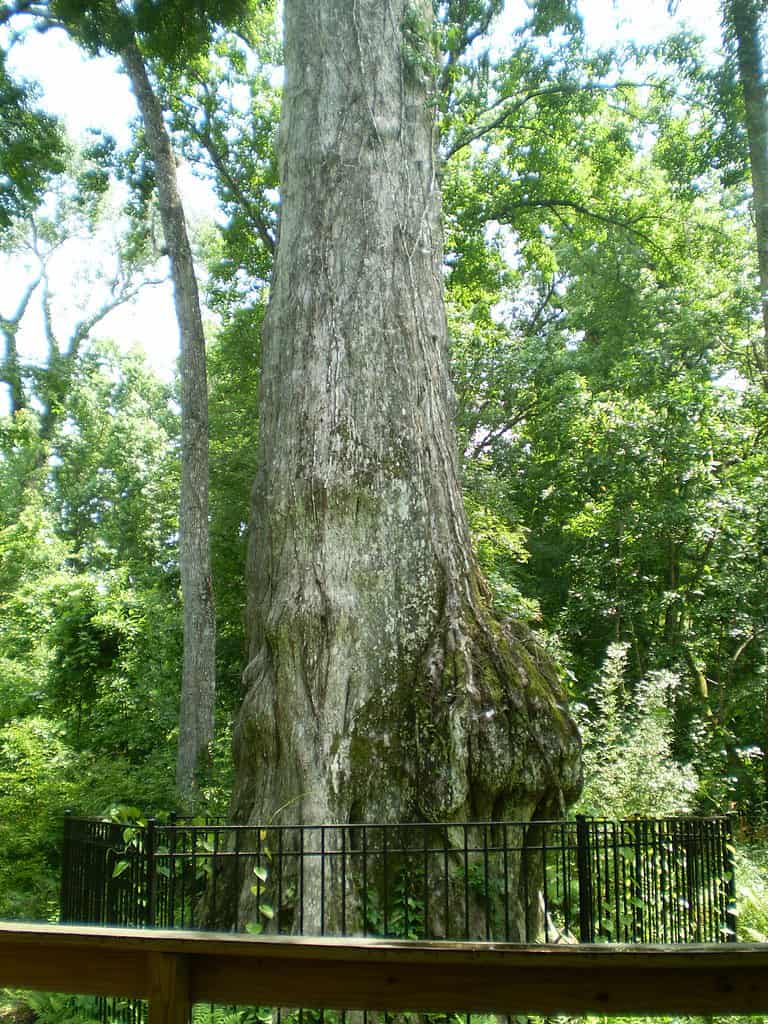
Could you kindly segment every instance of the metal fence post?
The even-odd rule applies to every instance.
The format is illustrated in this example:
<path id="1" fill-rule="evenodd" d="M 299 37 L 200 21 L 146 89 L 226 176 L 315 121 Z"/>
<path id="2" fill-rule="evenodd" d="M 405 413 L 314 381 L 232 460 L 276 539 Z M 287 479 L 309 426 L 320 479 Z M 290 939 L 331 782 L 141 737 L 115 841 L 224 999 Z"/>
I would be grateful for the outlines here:
<path id="1" fill-rule="evenodd" d="M 72 858 L 72 815 L 70 810 L 66 810 L 64 814 L 63 826 L 61 883 L 60 898 L 60 922 L 63 923 L 72 920 L 71 896 L 72 884 L 71 872 Z"/>
<path id="2" fill-rule="evenodd" d="M 144 834 L 144 848 L 146 879 L 146 923 L 147 927 L 153 927 L 155 923 L 156 899 L 156 877 L 155 854 L 156 841 L 155 830 L 157 819 L 148 818 Z"/>
<path id="3" fill-rule="evenodd" d="M 725 840 L 725 868 L 727 884 L 727 896 L 726 925 L 728 929 L 727 941 L 732 942 L 738 941 L 737 932 L 738 916 L 736 880 L 735 845 L 734 828 L 736 815 L 730 812 L 726 817 Z"/>
<path id="4" fill-rule="evenodd" d="M 580 942 L 585 943 L 594 942 L 594 927 L 592 881 L 589 824 L 584 815 L 578 815 L 576 819 L 577 853 L 577 868 L 579 884 L 579 914 Z"/>

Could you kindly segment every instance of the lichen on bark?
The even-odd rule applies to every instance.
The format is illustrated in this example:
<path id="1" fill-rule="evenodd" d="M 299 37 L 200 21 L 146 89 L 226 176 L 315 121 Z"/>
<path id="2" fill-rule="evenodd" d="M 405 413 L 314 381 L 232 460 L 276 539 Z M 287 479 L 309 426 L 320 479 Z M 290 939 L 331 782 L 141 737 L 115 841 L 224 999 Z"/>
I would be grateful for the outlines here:
<path id="1" fill-rule="evenodd" d="M 439 168 L 428 75 L 408 65 L 402 35 L 407 13 L 417 6 L 428 24 L 432 4 L 399 0 L 285 0 L 286 75 L 280 146 L 282 207 L 280 240 L 263 348 L 259 474 L 254 486 L 248 569 L 249 662 L 245 675 L 247 691 L 235 731 L 236 781 L 231 813 L 238 823 L 451 820 L 498 817 L 528 820 L 562 811 L 580 786 L 579 744 L 553 665 L 522 625 L 499 623 L 473 557 L 458 476 L 443 294 Z M 248 918 L 248 892 L 241 898 L 241 917 Z"/>

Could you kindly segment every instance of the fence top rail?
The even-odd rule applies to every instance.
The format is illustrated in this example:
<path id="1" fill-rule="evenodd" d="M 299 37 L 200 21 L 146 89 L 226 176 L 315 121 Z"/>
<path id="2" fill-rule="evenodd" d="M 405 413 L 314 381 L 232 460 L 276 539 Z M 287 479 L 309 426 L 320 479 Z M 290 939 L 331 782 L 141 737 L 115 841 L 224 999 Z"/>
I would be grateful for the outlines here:
<path id="1" fill-rule="evenodd" d="M 344 1009 L 565 1013 L 762 1013 L 768 1012 L 768 944 L 745 944 L 738 947 L 590 946 L 522 946 L 509 944 L 226 935 L 210 933 L 0 923 L 0 985 L 149 998 L 151 1019 L 153 1002 L 165 1008 L 153 1020 L 184 1020 L 184 1010 L 197 1001 L 266 1005 L 296 1005 Z"/>
<path id="2" fill-rule="evenodd" d="M 729 815 L 692 816 L 694 815 L 647 818 L 632 818 L 616 819 L 586 816 L 570 819 L 536 819 L 531 821 L 515 820 L 481 820 L 426 822 L 412 821 L 387 823 L 375 822 L 284 824 L 230 824 L 223 818 L 216 818 L 207 823 L 202 823 L 191 817 L 172 817 L 168 819 L 151 817 L 147 819 L 158 827 L 188 830 L 212 830 L 221 829 L 229 831 L 252 830 L 345 830 L 365 829 L 371 830 L 485 828 L 556 826 L 576 827 L 580 820 L 590 824 L 631 825 L 670 823 L 687 823 L 704 824 L 729 821 Z M 85 816 L 67 815 L 69 821 L 81 823 L 136 827 L 135 823 L 121 822 L 108 819 Z"/>

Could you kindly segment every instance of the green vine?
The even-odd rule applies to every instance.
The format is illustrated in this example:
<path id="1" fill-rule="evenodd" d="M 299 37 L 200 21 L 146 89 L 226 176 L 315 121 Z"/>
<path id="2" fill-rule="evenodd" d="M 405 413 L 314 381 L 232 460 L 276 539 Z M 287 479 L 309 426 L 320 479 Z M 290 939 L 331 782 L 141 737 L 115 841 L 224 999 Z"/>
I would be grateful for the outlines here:
<path id="1" fill-rule="evenodd" d="M 438 56 L 440 43 L 440 35 L 433 20 L 427 17 L 421 9 L 412 4 L 406 7 L 401 24 L 402 40 L 401 50 L 404 65 L 421 79 L 430 84 L 434 82 L 439 70 Z"/>

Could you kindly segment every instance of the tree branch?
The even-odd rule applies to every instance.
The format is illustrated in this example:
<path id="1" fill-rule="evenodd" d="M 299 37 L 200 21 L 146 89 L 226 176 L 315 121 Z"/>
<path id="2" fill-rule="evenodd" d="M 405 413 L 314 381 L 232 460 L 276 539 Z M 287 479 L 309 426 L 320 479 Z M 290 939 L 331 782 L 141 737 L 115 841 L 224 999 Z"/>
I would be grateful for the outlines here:
<path id="1" fill-rule="evenodd" d="M 527 199 L 525 200 L 512 200 L 505 204 L 490 208 L 497 211 L 529 208 L 533 209 L 542 208 L 551 209 L 558 217 L 560 209 L 568 209 L 604 224 L 621 228 L 633 234 L 656 252 L 660 251 L 653 239 L 635 225 L 645 217 L 640 217 L 630 220 L 597 211 L 576 200 L 542 199 Z"/>
<path id="2" fill-rule="evenodd" d="M 129 287 L 127 286 L 113 298 L 104 304 L 92 315 L 78 322 L 70 337 L 65 355 L 68 360 L 76 358 L 81 345 L 87 338 L 95 327 L 113 311 L 137 296 L 144 287 L 157 285 L 165 283 L 166 279 L 148 279 L 139 282 Z"/>
<path id="3" fill-rule="evenodd" d="M 501 97 L 486 107 L 486 111 L 493 111 L 503 105 L 508 104 L 497 116 L 488 121 L 479 123 L 459 138 L 445 153 L 445 161 L 451 158 L 455 153 L 500 127 L 532 101 L 545 96 L 570 95 L 586 91 L 612 91 L 624 88 L 640 88 L 656 84 L 651 82 L 631 82 L 622 81 L 614 83 L 595 83 L 549 86 L 532 90 L 519 99 L 512 101 L 512 97 Z"/>
<path id="4" fill-rule="evenodd" d="M 0 328 L 4 331 L 11 330 L 15 331 L 18 327 L 27 309 L 32 296 L 41 282 L 43 276 L 41 271 L 29 284 L 24 291 L 15 311 L 11 316 L 5 317 L 0 313 Z"/>
<path id="5" fill-rule="evenodd" d="M 224 181 L 227 187 L 236 198 L 240 206 L 255 229 L 259 237 L 270 253 L 274 254 L 276 250 L 276 242 L 260 214 L 245 192 L 241 188 L 229 170 L 208 129 L 208 119 L 207 114 L 203 128 L 198 131 L 199 138 L 209 156 L 214 167 Z"/>
<path id="6" fill-rule="evenodd" d="M 44 332 L 48 348 L 48 365 L 50 366 L 55 364 L 61 355 L 55 336 L 53 328 L 53 321 L 51 309 L 51 296 L 49 283 L 47 275 L 44 272 L 42 284 L 42 307 L 44 328 Z"/>
<path id="7" fill-rule="evenodd" d="M 467 458 L 472 459 L 476 458 L 489 448 L 506 433 L 522 422 L 538 406 L 538 399 L 533 399 L 530 403 L 519 409 L 515 415 L 487 433 L 482 439 L 472 446 Z"/>

